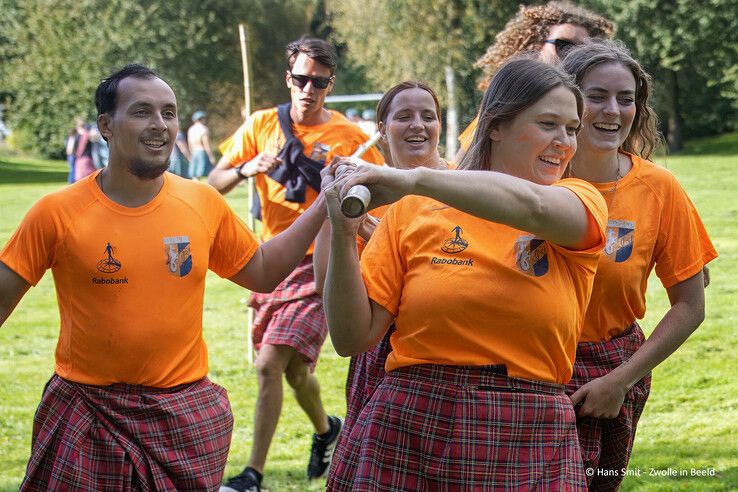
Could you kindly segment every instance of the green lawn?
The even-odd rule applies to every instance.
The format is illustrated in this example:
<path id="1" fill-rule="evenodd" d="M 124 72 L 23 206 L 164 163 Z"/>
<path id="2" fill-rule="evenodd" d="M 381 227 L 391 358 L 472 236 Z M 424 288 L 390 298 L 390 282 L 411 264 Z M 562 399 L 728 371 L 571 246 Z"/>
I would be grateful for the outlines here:
<path id="1" fill-rule="evenodd" d="M 738 207 L 733 199 L 738 183 L 738 133 L 718 138 L 692 142 L 683 154 L 656 159 L 677 175 L 697 206 L 721 256 L 711 264 L 712 283 L 707 292 L 707 319 L 697 333 L 673 356 L 655 371 L 652 393 L 641 421 L 629 472 L 634 475 L 627 478 L 622 490 L 738 490 L 738 395 L 736 345 L 736 300 L 738 296 Z M 58 314 L 51 275 L 46 275 L 36 288 L 31 289 L 0 332 L 0 491 L 18 489 L 29 453 L 33 414 L 42 390 L 53 369 L 53 355 L 58 328 Z M 205 335 L 210 351 L 211 378 L 228 389 L 236 421 L 227 475 L 237 473 L 246 462 L 250 445 L 253 410 L 257 388 L 254 370 L 246 364 L 245 291 L 211 274 L 205 296 Z M 64 186 L 66 163 L 0 156 L 0 245 L 4 244 L 30 205 L 46 193 Z M 265 485 L 272 490 L 323 490 L 323 481 L 308 483 L 304 478 L 311 432 L 309 423 L 291 396 L 287 393 L 282 415 L 267 465 Z M 337 356 L 329 343 L 324 347 L 317 373 L 322 385 L 325 405 L 329 412 L 341 414 L 345 411 L 344 388 L 347 361 Z M 664 291 L 654 277 L 648 300 L 649 312 L 641 325 L 649 333 L 668 305 Z M 241 212 L 247 209 L 245 190 L 241 187 L 227 197 L 232 206 Z M 694 470 L 713 474 L 707 477 L 691 476 Z"/>

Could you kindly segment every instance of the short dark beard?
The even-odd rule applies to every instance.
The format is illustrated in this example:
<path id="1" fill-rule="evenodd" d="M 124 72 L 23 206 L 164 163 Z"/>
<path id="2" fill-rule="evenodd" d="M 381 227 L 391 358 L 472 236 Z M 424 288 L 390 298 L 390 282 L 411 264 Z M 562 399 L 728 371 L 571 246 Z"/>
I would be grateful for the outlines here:
<path id="1" fill-rule="evenodd" d="M 170 160 L 168 157 L 165 162 L 157 166 L 153 166 L 141 159 L 134 159 L 129 161 L 127 166 L 130 173 L 143 180 L 153 180 L 163 175 L 168 169 L 170 164 Z"/>

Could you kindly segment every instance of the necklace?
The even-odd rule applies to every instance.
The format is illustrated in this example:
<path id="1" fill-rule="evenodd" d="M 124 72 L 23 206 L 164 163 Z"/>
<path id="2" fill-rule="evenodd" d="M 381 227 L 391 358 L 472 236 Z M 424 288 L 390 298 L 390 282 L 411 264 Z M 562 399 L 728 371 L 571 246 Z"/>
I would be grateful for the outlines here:
<path id="1" fill-rule="evenodd" d="M 616 171 L 616 175 L 613 187 L 611 189 L 601 192 L 604 194 L 614 194 L 617 188 L 620 179 L 622 179 L 621 168 L 620 154 L 619 151 L 616 155 L 617 165 Z"/>

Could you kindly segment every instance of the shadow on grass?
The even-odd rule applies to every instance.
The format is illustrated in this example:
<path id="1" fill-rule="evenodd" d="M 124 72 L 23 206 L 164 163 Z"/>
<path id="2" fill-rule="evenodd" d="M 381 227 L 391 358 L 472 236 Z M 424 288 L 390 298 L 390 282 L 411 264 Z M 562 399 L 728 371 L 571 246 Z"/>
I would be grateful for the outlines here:
<path id="1" fill-rule="evenodd" d="M 0 156 L 0 185 L 17 184 L 65 183 L 67 179 L 67 171 L 64 166 L 67 165 L 60 161 L 49 161 Z"/>

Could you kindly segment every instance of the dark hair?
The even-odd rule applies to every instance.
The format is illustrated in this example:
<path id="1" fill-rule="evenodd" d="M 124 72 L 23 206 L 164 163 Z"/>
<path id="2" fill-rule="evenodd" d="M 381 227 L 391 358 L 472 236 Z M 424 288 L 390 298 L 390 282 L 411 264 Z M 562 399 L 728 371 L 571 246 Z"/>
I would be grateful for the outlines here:
<path id="1" fill-rule="evenodd" d="M 424 83 L 419 81 L 407 80 L 395 85 L 386 91 L 376 106 L 376 113 L 375 120 L 377 124 L 381 123 L 386 123 L 386 119 L 388 115 L 391 104 L 395 97 L 401 92 L 405 90 L 416 88 L 424 90 L 430 94 L 434 100 L 437 116 L 440 121 L 441 115 L 440 105 L 437 96 L 431 87 Z"/>
<path id="2" fill-rule="evenodd" d="M 130 77 L 141 79 L 149 79 L 158 77 L 156 73 L 151 69 L 139 64 L 128 64 L 119 70 L 111 74 L 100 83 L 95 92 L 95 100 L 98 116 L 105 114 L 112 114 L 116 108 L 117 100 L 117 91 L 119 83 L 124 79 Z"/>
<path id="3" fill-rule="evenodd" d="M 658 116 L 650 106 L 648 101 L 652 90 L 652 78 L 632 56 L 629 51 L 622 42 L 618 41 L 602 40 L 604 41 L 587 43 L 573 48 L 567 55 L 562 64 L 563 68 L 575 78 L 576 82 L 580 87 L 583 79 L 589 70 L 600 65 L 614 63 L 621 65 L 632 73 L 636 83 L 635 103 L 636 107 L 636 112 L 630 132 L 620 148 L 623 151 L 631 153 L 647 159 L 654 150 L 663 143 L 658 128 Z"/>
<path id="4" fill-rule="evenodd" d="M 573 78 L 560 68 L 535 59 L 531 55 L 515 57 L 503 64 L 494 76 L 485 92 L 479 113 L 479 121 L 470 148 L 458 168 L 470 170 L 491 170 L 491 141 L 489 136 L 494 128 L 498 127 L 501 123 L 512 120 L 556 87 L 562 86 L 571 91 L 576 98 L 577 112 L 581 119 L 583 112 L 583 97 Z"/>
<path id="5" fill-rule="evenodd" d="M 330 43 L 322 39 L 305 37 L 299 39 L 288 43 L 286 50 L 287 69 L 291 70 L 297 57 L 300 53 L 304 53 L 310 58 L 329 68 L 331 75 L 334 75 L 337 64 L 337 54 L 334 46 Z"/>
<path id="6" fill-rule="evenodd" d="M 484 55 L 473 66 L 483 69 L 484 79 L 479 85 L 481 89 L 486 89 L 495 71 L 509 58 L 519 53 L 534 50 L 538 50 L 547 37 L 551 27 L 562 24 L 572 24 L 583 27 L 591 38 L 611 38 L 615 29 L 611 21 L 584 8 L 567 1 L 551 1 L 543 5 L 527 6 L 521 5 L 517 15 L 508 21 L 504 29 L 496 35 L 494 44 L 489 47 Z"/>

